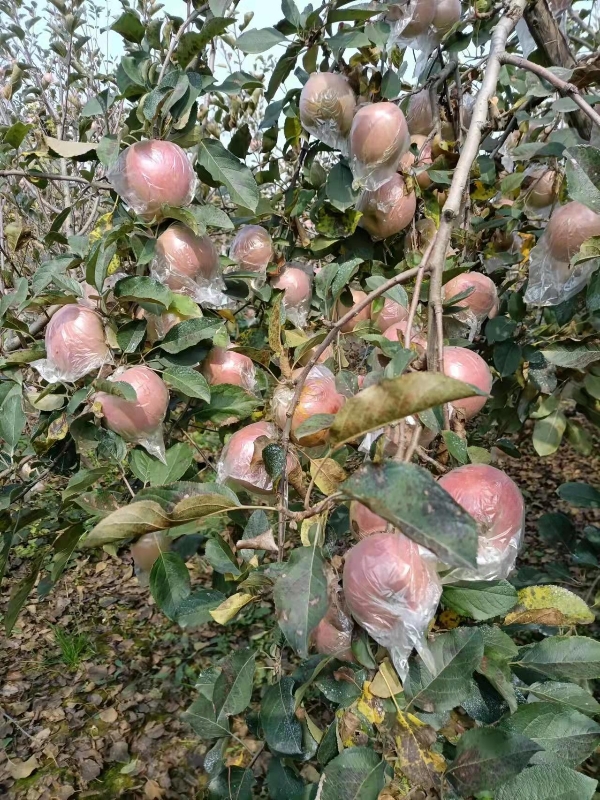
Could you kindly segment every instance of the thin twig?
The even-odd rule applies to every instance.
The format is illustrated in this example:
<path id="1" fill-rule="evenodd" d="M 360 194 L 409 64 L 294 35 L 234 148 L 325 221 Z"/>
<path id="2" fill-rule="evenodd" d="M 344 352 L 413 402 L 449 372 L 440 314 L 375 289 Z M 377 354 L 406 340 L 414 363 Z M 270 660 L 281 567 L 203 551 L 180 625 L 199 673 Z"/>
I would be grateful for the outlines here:
<path id="1" fill-rule="evenodd" d="M 35 737 L 28 733 L 17 721 L 1 708 L 0 709 L 0 713 L 13 725 L 22 733 L 31 740 L 35 740 Z"/>
<path id="2" fill-rule="evenodd" d="M 44 329 L 52 317 L 61 307 L 59 304 L 54 306 L 51 306 L 44 310 L 44 314 L 42 315 L 29 326 L 29 335 L 33 338 Z M 21 345 L 19 338 L 15 336 L 8 340 L 4 347 L 4 351 L 9 352 L 19 349 Z"/>
<path id="3" fill-rule="evenodd" d="M 111 191 L 111 186 L 107 183 L 91 182 L 84 178 L 76 176 L 34 171 L 29 171 L 13 169 L 7 170 L 0 170 L 0 177 L 8 177 L 12 176 L 30 179 L 39 180 L 43 179 L 53 181 L 65 181 L 82 184 L 98 190 Z"/>
<path id="4" fill-rule="evenodd" d="M 576 104 L 596 125 L 600 127 L 600 116 L 583 98 L 578 88 L 574 85 L 563 80 L 549 70 L 522 57 L 504 52 L 499 57 L 500 64 L 509 64 L 529 71 L 548 83 L 556 89 L 563 95 L 571 98 Z"/>

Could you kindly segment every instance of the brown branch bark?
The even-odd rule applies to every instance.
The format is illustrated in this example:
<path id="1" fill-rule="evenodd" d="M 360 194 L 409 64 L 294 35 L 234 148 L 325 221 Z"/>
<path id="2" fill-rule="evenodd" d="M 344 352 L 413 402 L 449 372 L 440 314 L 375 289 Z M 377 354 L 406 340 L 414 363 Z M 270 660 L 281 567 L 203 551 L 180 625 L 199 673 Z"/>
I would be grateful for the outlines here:
<path id="1" fill-rule="evenodd" d="M 574 68 L 577 63 L 561 30 L 546 0 L 536 0 L 527 6 L 524 11 L 524 17 L 530 32 L 547 66 L 558 66 L 568 68 Z M 589 140 L 591 135 L 591 125 L 587 117 L 582 112 L 573 112 L 568 115 L 570 121 L 583 139 Z"/>
<path id="2" fill-rule="evenodd" d="M 600 127 L 600 115 L 585 101 L 577 87 L 563 80 L 547 69 L 520 56 L 504 53 L 500 57 L 501 63 L 508 64 L 530 71 L 557 89 L 562 95 L 570 97 L 579 107 L 584 114 L 593 122 Z"/>
<path id="3" fill-rule="evenodd" d="M 0 177 L 17 177 L 31 179 L 43 179 L 51 181 L 65 181 L 73 183 L 83 184 L 92 188 L 102 191 L 111 191 L 111 186 L 107 183 L 95 182 L 91 182 L 84 178 L 76 176 L 42 172 L 13 169 L 7 170 L 0 170 Z"/>

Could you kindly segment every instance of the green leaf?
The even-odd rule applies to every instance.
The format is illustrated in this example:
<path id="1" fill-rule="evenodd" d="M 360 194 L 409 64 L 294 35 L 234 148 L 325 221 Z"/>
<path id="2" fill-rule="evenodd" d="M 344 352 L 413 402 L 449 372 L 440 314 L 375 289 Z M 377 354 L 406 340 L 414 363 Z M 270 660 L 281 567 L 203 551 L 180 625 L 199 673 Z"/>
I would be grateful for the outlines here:
<path id="1" fill-rule="evenodd" d="M 376 800 L 385 784 L 386 763 L 381 758 L 373 749 L 366 747 L 350 747 L 328 763 L 323 773 L 325 777 L 322 786 L 321 800 Z"/>
<path id="2" fill-rule="evenodd" d="M 271 75 L 265 96 L 265 99 L 269 102 L 273 100 L 280 86 L 288 77 L 295 67 L 297 59 L 304 46 L 302 43 L 294 42 L 287 47 L 285 54 L 278 61 Z"/>
<path id="3" fill-rule="evenodd" d="M 501 787 L 496 795 L 496 800 L 592 800 L 598 782 L 565 766 L 548 764 L 530 767 Z"/>
<path id="4" fill-rule="evenodd" d="M 575 526 L 570 518 L 565 514 L 558 512 L 553 512 L 542 515 L 537 521 L 538 533 L 542 540 L 549 546 L 554 547 L 561 544 L 569 548 L 575 543 L 577 532 Z"/>
<path id="5" fill-rule="evenodd" d="M 43 549 L 37 555 L 32 563 L 27 575 L 13 587 L 4 615 L 4 624 L 6 635 L 10 636 L 21 610 L 34 586 L 36 582 L 45 554 Z"/>
<path id="6" fill-rule="evenodd" d="M 542 624 L 560 627 L 585 624 L 592 624 L 595 620 L 595 615 L 580 597 L 561 586 L 552 585 L 527 586 L 518 592 L 518 602 L 514 609 L 504 620 L 505 625 L 520 624 Z"/>
<path id="7" fill-rule="evenodd" d="M 539 744 L 522 735 L 518 732 L 512 732 L 490 728 L 468 730 L 461 736 L 457 744 L 454 759 L 448 768 L 447 775 L 463 797 L 467 797 L 482 791 L 495 789 L 512 777 L 519 774 L 542 748 Z"/>
<path id="8" fill-rule="evenodd" d="M 229 766 L 212 778 L 208 786 L 210 800 L 253 800 L 254 796 L 253 791 L 256 781 L 251 769 L 233 766 Z"/>
<path id="9" fill-rule="evenodd" d="M 235 23 L 234 19 L 219 17 L 213 17 L 205 22 L 202 28 L 199 32 L 187 31 L 181 38 L 176 51 L 177 63 L 182 68 L 187 67 L 194 57 L 202 52 L 208 43 L 215 37 L 220 36 L 226 32 L 228 27 Z"/>
<path id="10" fill-rule="evenodd" d="M 219 208 L 210 204 L 199 206 L 194 206 L 191 210 L 198 223 L 206 227 L 213 227 L 225 230 L 234 230 L 234 224 L 226 213 Z"/>
<path id="11" fill-rule="evenodd" d="M 295 715 L 295 704 L 293 692 L 294 682 L 291 677 L 284 677 L 276 684 L 268 687 L 262 699 L 260 715 L 261 723 L 267 744 L 272 752 L 279 755 L 302 755 L 302 727 Z"/>
<path id="12" fill-rule="evenodd" d="M 211 387 L 211 395 L 210 402 L 194 412 L 194 420 L 199 421 L 209 421 L 218 427 L 232 423 L 250 416 L 259 404 L 256 396 L 248 392 L 241 387 L 229 384 L 219 384 Z"/>
<path id="13" fill-rule="evenodd" d="M 536 753 L 532 760 L 532 764 L 553 763 L 559 762 L 568 766 L 576 767 L 590 756 L 600 742 L 600 725 L 588 717 L 571 708 L 566 708 L 554 703 L 534 702 L 519 707 L 513 715 L 502 720 L 499 725 L 500 729 L 521 734 L 529 738 L 538 744 L 543 752 Z"/>
<path id="14" fill-rule="evenodd" d="M 536 421 L 533 432 L 533 445 L 537 454 L 541 456 L 547 456 L 552 454 L 557 451 L 560 446 L 562 439 L 566 429 L 567 421 L 565 416 L 561 411 L 557 410 L 549 415 Z"/>
<path id="15" fill-rule="evenodd" d="M 171 517 L 177 524 L 203 518 L 208 515 L 233 509 L 239 506 L 239 501 L 234 493 L 226 487 L 216 483 L 204 483 L 202 484 L 191 484 L 194 488 L 193 492 L 187 492 L 176 503 L 171 512 Z"/>
<path id="16" fill-rule="evenodd" d="M 213 702 L 203 694 L 199 694 L 197 698 L 182 716 L 183 720 L 188 723 L 199 737 L 207 739 L 220 738 L 230 735 L 228 718 L 224 716 L 217 718 Z"/>
<path id="17" fill-rule="evenodd" d="M 236 46 L 246 54 L 259 54 L 270 49 L 281 42 L 286 41 L 286 37 L 273 27 L 269 27 L 262 29 L 253 29 L 246 31 L 239 36 L 236 41 Z"/>
<path id="18" fill-rule="evenodd" d="M 335 415 L 331 414 L 315 414 L 302 422 L 297 428 L 295 432 L 295 437 L 298 441 L 315 433 L 329 429 L 335 420 Z"/>
<path id="19" fill-rule="evenodd" d="M 183 599 L 177 610 L 176 617 L 176 621 L 183 629 L 197 627 L 213 621 L 210 612 L 218 607 L 226 598 L 221 592 L 210 589 L 200 589 L 193 592 Z"/>
<path id="20" fill-rule="evenodd" d="M 16 149 L 19 148 L 27 135 L 35 126 L 32 124 L 26 124 L 18 121 L 7 129 L 3 136 L 3 142 Z"/>
<path id="21" fill-rule="evenodd" d="M 117 343 L 122 352 L 127 354 L 135 352 L 145 339 L 147 322 L 144 320 L 132 320 L 121 327 L 116 334 Z"/>
<path id="22" fill-rule="evenodd" d="M 565 682 L 553 682 L 549 681 L 534 683 L 526 688 L 529 693 L 539 699 L 548 703 L 555 703 L 561 706 L 573 709 L 589 716 L 595 716 L 600 714 L 600 705 L 590 693 L 577 684 Z"/>
<path id="23" fill-rule="evenodd" d="M 472 567 L 476 565 L 478 537 L 476 521 L 441 488 L 428 471 L 415 465 L 390 461 L 380 464 L 366 463 L 339 487 L 347 496 L 364 504 L 372 511 L 390 522 L 418 543 L 434 552 L 447 565 Z"/>
<path id="24" fill-rule="evenodd" d="M 517 590 L 507 581 L 499 581 L 497 582 L 461 582 L 456 584 L 444 586 L 442 599 L 444 604 L 463 616 L 481 621 L 504 615 L 513 608 L 517 601 Z"/>
<path id="25" fill-rule="evenodd" d="M 138 44 L 144 39 L 145 30 L 144 26 L 135 12 L 129 10 L 124 13 L 112 24 L 111 29 L 122 36 L 126 41 Z"/>
<path id="26" fill-rule="evenodd" d="M 273 590 L 273 594 L 279 625 L 290 645 L 303 657 L 307 657 L 310 635 L 325 614 L 328 606 L 325 567 L 325 560 L 321 550 L 317 546 L 297 548 L 293 550 L 281 576 L 277 580 Z"/>
<path id="27" fill-rule="evenodd" d="M 600 491 L 594 487 L 586 483 L 580 482 L 567 482 L 558 487 L 557 493 L 561 499 L 578 508 L 600 508 Z"/>
<path id="28" fill-rule="evenodd" d="M 168 288 L 152 278 L 145 276 L 141 277 L 130 277 L 124 278 L 118 281 L 115 286 L 114 291 L 115 298 L 139 303 L 144 309 L 148 304 L 151 312 L 157 304 L 166 310 L 170 305 L 172 294 Z"/>
<path id="29" fill-rule="evenodd" d="M 596 348 L 581 346 L 566 346 L 562 344 L 558 344 L 541 351 L 542 354 L 547 361 L 555 366 L 579 370 L 584 370 L 600 359 L 600 347 Z"/>
<path id="30" fill-rule="evenodd" d="M 258 187 L 252 173 L 246 165 L 241 162 L 216 139 L 203 138 L 198 145 L 198 162 L 209 174 L 217 182 L 225 185 L 233 202 L 254 212 L 258 206 L 260 198 Z"/>
<path id="31" fill-rule="evenodd" d="M 304 782 L 301 777 L 294 772 L 290 767 L 286 767 L 280 759 L 272 758 L 269 763 L 266 780 L 271 800 L 301 800 L 304 787 Z"/>
<path id="32" fill-rule="evenodd" d="M 430 645 L 431 656 L 436 669 L 433 675 L 419 656 L 409 661 L 409 673 L 404 685 L 405 694 L 410 703 L 426 710 L 434 710 L 435 712 L 448 711 L 456 707 L 469 694 L 473 672 L 479 666 L 484 654 L 484 642 L 480 631 L 476 628 L 459 628 L 437 636 Z"/>
<path id="33" fill-rule="evenodd" d="M 170 620 L 175 620 L 181 603 L 190 595 L 191 585 L 189 573 L 184 561 L 178 554 L 170 552 L 162 552 L 153 565 L 150 575 L 150 591 L 159 608 Z"/>
<path id="34" fill-rule="evenodd" d="M 454 432 L 452 431 L 443 431 L 442 436 L 450 454 L 461 464 L 465 464 L 469 463 L 469 458 L 466 440 Z"/>
<path id="35" fill-rule="evenodd" d="M 142 450 L 137 449 L 132 452 L 130 463 L 132 471 L 137 478 L 144 483 L 158 486 L 178 481 L 187 471 L 193 463 L 193 453 L 188 443 L 177 443 L 167 450 L 165 455 L 166 463 L 160 461 Z"/>
<path id="36" fill-rule="evenodd" d="M 478 389 L 455 379 L 437 373 L 427 372 L 413 372 L 389 380 L 385 379 L 379 383 L 364 390 L 354 397 L 348 400 L 336 416 L 330 435 L 332 445 L 337 446 L 361 437 L 369 432 L 398 422 L 408 416 L 451 401 L 482 394 Z"/>
<path id="37" fill-rule="evenodd" d="M 220 663 L 221 672 L 214 685 L 213 700 L 217 715 L 234 715 L 239 714 L 247 708 L 251 699 L 255 669 L 255 653 L 249 649 L 241 649 L 232 654 Z"/>
<path id="38" fill-rule="evenodd" d="M 263 84 L 261 80 L 249 73 L 242 71 L 236 71 L 227 76 L 221 84 L 211 86 L 211 92 L 220 92 L 234 96 L 240 94 L 243 89 L 250 90 L 258 88 L 262 88 Z"/>
<path id="39" fill-rule="evenodd" d="M 161 349 L 170 354 L 176 354 L 196 345 L 202 341 L 212 341 L 215 334 L 222 325 L 222 320 L 213 318 L 195 318 L 182 321 L 170 329 L 160 344 Z"/>
<path id="40" fill-rule="evenodd" d="M 93 385 L 95 390 L 101 392 L 118 397 L 127 401 L 134 403 L 137 401 L 137 394 L 135 388 L 130 384 L 124 381 L 96 379 Z"/>
<path id="41" fill-rule="evenodd" d="M 353 177 L 350 169 L 339 161 L 331 170 L 328 174 L 326 184 L 326 194 L 331 205 L 339 211 L 344 212 L 355 204 L 359 196 L 359 192 L 352 189 Z"/>
<path id="42" fill-rule="evenodd" d="M 104 466 L 99 468 L 81 469 L 70 478 L 66 488 L 62 493 L 62 499 L 63 503 L 70 498 L 80 494 L 90 487 L 106 474 L 107 470 Z"/>
<path id="43" fill-rule="evenodd" d="M 180 366 L 174 366 L 165 370 L 162 376 L 165 383 L 172 388 L 186 397 L 201 399 L 209 403 L 211 394 L 210 388 L 206 380 L 203 375 L 193 368 Z"/>
<path id="44" fill-rule="evenodd" d="M 591 680 L 600 678 L 600 642 L 593 639 L 581 636 L 554 636 L 522 649 L 518 660 L 519 664 L 553 679 L 562 680 Z"/>
<path id="45" fill-rule="evenodd" d="M 22 402 L 21 387 L 17 384 L 13 384 L 0 405 L 0 440 L 3 440 L 7 447 L 8 454 L 12 459 L 26 424 L 26 418 L 22 406 Z"/>
<path id="46" fill-rule="evenodd" d="M 131 537 L 137 537 L 150 532 L 163 530 L 169 527 L 170 521 L 159 504 L 149 500 L 140 500 L 113 512 L 99 522 L 88 534 L 83 544 L 84 548 L 90 548 L 121 541 Z"/>
<path id="47" fill-rule="evenodd" d="M 53 544 L 55 555 L 52 565 L 50 578 L 52 583 L 55 584 L 61 575 L 84 532 L 84 528 L 81 523 L 77 523 L 64 530 Z"/>
<path id="48" fill-rule="evenodd" d="M 507 377 L 513 375 L 517 370 L 520 364 L 522 356 L 522 351 L 520 346 L 513 341 L 507 340 L 508 341 L 498 342 L 494 347 L 494 365 L 498 371 L 501 377 Z"/>
<path id="49" fill-rule="evenodd" d="M 569 195 L 573 199 L 582 203 L 597 213 L 600 213 L 600 149 L 587 145 L 579 145 L 565 150 L 566 164 L 566 173 Z"/>
<path id="50" fill-rule="evenodd" d="M 238 577 L 241 573 L 236 557 L 229 545 L 222 536 L 216 535 L 206 541 L 205 550 L 205 557 L 214 570 L 222 575 L 230 574 Z"/>

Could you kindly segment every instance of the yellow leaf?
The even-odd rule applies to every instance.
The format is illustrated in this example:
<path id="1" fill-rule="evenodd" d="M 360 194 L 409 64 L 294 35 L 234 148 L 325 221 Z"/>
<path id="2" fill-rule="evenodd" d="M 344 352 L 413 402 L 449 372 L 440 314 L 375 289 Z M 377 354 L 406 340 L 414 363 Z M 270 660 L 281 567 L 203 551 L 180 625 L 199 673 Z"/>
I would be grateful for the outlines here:
<path id="1" fill-rule="evenodd" d="M 379 670 L 369 687 L 371 694 L 377 697 L 384 698 L 389 698 L 402 692 L 402 686 L 394 669 L 388 659 L 385 659 L 380 666 Z"/>
<path id="2" fill-rule="evenodd" d="M 297 330 L 287 331 L 287 329 L 284 333 L 285 342 L 287 347 L 292 348 L 299 346 L 303 344 L 308 341 L 308 337 L 303 333 Z"/>
<path id="3" fill-rule="evenodd" d="M 356 704 L 357 711 L 371 724 L 381 724 L 385 716 L 379 700 L 371 693 L 369 682 L 364 682 L 362 695 L 358 700 Z"/>
<path id="4" fill-rule="evenodd" d="M 301 541 L 304 546 L 313 546 L 315 543 L 320 546 L 323 542 L 324 534 L 324 525 L 327 515 L 326 511 L 325 513 L 310 517 L 302 521 L 301 528 Z"/>
<path id="5" fill-rule="evenodd" d="M 446 609 L 438 615 L 437 622 L 440 628 L 448 630 L 454 629 L 460 625 L 461 619 L 460 615 L 454 611 L 449 609 Z"/>
<path id="6" fill-rule="evenodd" d="M 504 624 L 541 624 L 553 626 L 566 626 L 580 624 L 592 624 L 595 620 L 595 616 L 582 599 L 563 587 L 552 585 L 526 587 L 518 592 L 518 602 L 514 610 L 505 617 Z"/>
<path id="7" fill-rule="evenodd" d="M 412 786 L 426 790 L 439 787 L 441 782 L 441 776 L 445 770 L 446 764 L 444 757 L 431 749 L 437 738 L 435 730 L 410 713 L 398 712 L 396 719 L 398 724 L 399 733 L 395 740 L 398 757 L 398 767 L 410 781 Z"/>
<path id="8" fill-rule="evenodd" d="M 224 625 L 235 617 L 243 607 L 253 600 L 253 595 L 245 593 L 236 593 L 227 599 L 214 610 L 210 610 L 209 613 L 218 624 Z"/>
<path id="9" fill-rule="evenodd" d="M 493 186 L 486 186 L 480 181 L 475 181 L 476 190 L 472 192 L 471 197 L 474 200 L 488 200 L 495 196 L 497 189 Z"/>
<path id="10" fill-rule="evenodd" d="M 305 720 L 310 733 L 314 740 L 318 743 L 320 743 L 323 737 L 323 733 L 322 731 L 311 718 L 308 713 L 305 713 Z"/>
<path id="11" fill-rule="evenodd" d="M 334 460 L 329 458 L 311 460 L 310 470 L 311 475 L 315 480 L 315 484 L 322 493 L 328 496 L 337 491 L 338 485 L 347 478 L 347 474 L 343 468 Z"/>

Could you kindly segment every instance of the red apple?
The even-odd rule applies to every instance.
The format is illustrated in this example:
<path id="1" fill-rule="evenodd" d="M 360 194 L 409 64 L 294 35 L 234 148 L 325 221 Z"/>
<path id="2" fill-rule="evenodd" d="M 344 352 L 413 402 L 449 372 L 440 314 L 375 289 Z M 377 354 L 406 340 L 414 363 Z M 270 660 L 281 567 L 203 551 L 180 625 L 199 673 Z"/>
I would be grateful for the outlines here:
<path id="1" fill-rule="evenodd" d="M 396 325 L 406 319 L 408 315 L 408 311 L 405 307 L 394 301 L 388 298 L 384 298 L 384 306 L 380 312 L 374 313 L 371 306 L 371 318 L 382 333 L 392 326 Z"/>
<path id="2" fill-rule="evenodd" d="M 398 233 L 406 228 L 413 220 L 416 210 L 416 196 L 414 192 L 408 192 L 406 185 L 402 176 L 396 173 L 385 183 L 374 190 L 365 190 L 356 205 L 357 210 L 363 214 L 359 222 L 360 226 L 367 230 L 372 237 L 378 239 L 385 239 Z"/>
<path id="3" fill-rule="evenodd" d="M 184 291 L 189 288 L 190 284 L 212 282 L 219 276 L 220 268 L 217 250 L 208 236 L 198 236 L 191 230 L 184 225 L 177 223 L 172 225 L 158 237 L 156 245 L 156 260 L 152 270 L 157 272 L 156 277 L 174 291 Z"/>
<path id="4" fill-rule="evenodd" d="M 460 0 L 437 0 L 433 20 L 433 26 L 439 34 L 445 34 L 460 20 L 462 10 Z"/>
<path id="5" fill-rule="evenodd" d="M 431 165 L 433 161 L 431 143 L 425 135 L 416 134 L 411 137 L 411 145 L 415 145 L 401 158 L 400 167 L 404 172 L 408 172 L 414 168 L 422 167 Z M 426 171 L 421 171 L 416 174 L 416 180 L 421 189 L 426 190 L 433 182 Z M 411 151 L 417 149 L 417 154 Z"/>
<path id="6" fill-rule="evenodd" d="M 551 256 L 558 261 L 567 262 L 578 252 L 583 242 L 591 237 L 600 235 L 600 216 L 578 201 L 572 201 L 554 211 L 551 216 L 545 232 Z"/>
<path id="7" fill-rule="evenodd" d="M 355 535 L 360 539 L 373 534 L 383 532 L 387 530 L 389 524 L 386 520 L 372 512 L 368 507 L 356 501 L 352 501 L 350 505 L 350 526 Z"/>
<path id="8" fill-rule="evenodd" d="M 417 0 L 412 16 L 408 24 L 402 31 L 400 35 L 402 39 L 408 40 L 419 36 L 427 32 L 432 23 L 435 12 L 435 0 Z M 384 20 L 392 24 L 396 21 L 401 21 L 406 18 L 407 11 L 407 7 L 397 4 L 389 7 Z"/>
<path id="9" fill-rule="evenodd" d="M 286 266 L 278 277 L 271 281 L 272 288 L 284 291 L 283 304 L 289 318 L 297 327 L 302 327 L 306 322 L 312 296 L 312 276 L 304 269 L 293 262 Z"/>
<path id="10" fill-rule="evenodd" d="M 359 180 L 370 190 L 376 189 L 392 177 L 398 167 L 401 158 L 409 146 L 409 133 L 404 115 L 398 106 L 389 102 L 364 104 L 355 114 L 350 133 L 350 152 L 354 177 Z"/>
<path id="11" fill-rule="evenodd" d="M 356 97 L 346 78 L 340 74 L 324 72 L 314 72 L 309 78 L 302 90 L 299 105 L 301 123 L 306 130 L 329 146 L 340 147 L 341 141 L 347 137 L 351 127 L 356 107 Z"/>
<path id="12" fill-rule="evenodd" d="M 231 384 L 240 386 L 249 391 L 253 391 L 255 387 L 256 375 L 254 364 L 251 359 L 242 354 L 226 348 L 213 347 L 202 364 L 202 373 L 210 385 Z"/>
<path id="13" fill-rule="evenodd" d="M 116 381 L 128 383 L 135 389 L 137 396 L 136 401 L 128 401 L 123 398 L 103 392 L 97 392 L 93 399 L 100 404 L 106 426 L 126 440 L 135 442 L 156 431 L 162 423 L 166 414 L 169 400 L 169 393 L 162 379 L 148 367 L 136 366 L 112 377 Z"/>
<path id="14" fill-rule="evenodd" d="M 350 333 L 360 324 L 366 322 L 370 319 L 370 306 L 368 305 L 360 311 L 352 320 L 341 327 L 341 331 L 345 333 Z M 335 321 L 339 320 L 350 311 L 350 308 L 342 303 L 341 298 L 337 302 L 335 312 Z M 366 293 L 360 289 L 350 288 L 350 292 L 353 300 L 354 306 L 367 297 Z"/>
<path id="15" fill-rule="evenodd" d="M 527 189 L 527 205 L 536 209 L 545 208 L 553 203 L 556 193 L 555 186 L 557 182 L 557 173 L 550 169 L 542 168 L 534 171 L 531 175 L 531 181 Z"/>
<path id="16" fill-rule="evenodd" d="M 489 368 L 485 361 L 476 352 L 461 347 L 449 346 L 444 348 L 444 373 L 448 376 L 473 385 L 488 395 L 491 391 L 493 378 Z M 484 406 L 488 398 L 483 396 L 473 396 L 460 400 L 453 401 L 451 405 L 464 414 L 467 419 L 473 418 Z"/>
<path id="17" fill-rule="evenodd" d="M 195 174 L 185 152 L 178 145 L 171 142 L 159 140 L 145 140 L 131 145 L 121 152 L 116 166 L 108 173 L 107 178 L 117 193 L 139 214 L 149 219 L 155 218 L 163 204 L 179 207 L 188 205 L 193 198 L 196 184 Z"/>
<path id="18" fill-rule="evenodd" d="M 270 495 L 273 491 L 273 482 L 266 470 L 262 457 L 262 451 L 264 447 L 264 440 L 277 441 L 278 433 L 274 425 L 265 421 L 260 421 L 246 426 L 233 434 L 224 448 L 218 465 L 217 480 L 228 485 L 237 490 L 244 490 L 253 494 Z M 294 465 L 291 456 L 288 460 L 288 470 Z"/>
<path id="19" fill-rule="evenodd" d="M 141 536 L 136 541 L 132 543 L 130 548 L 134 563 L 141 572 L 149 573 L 160 554 L 169 551 L 171 546 L 171 540 L 164 532 L 152 532 Z"/>
<path id="20" fill-rule="evenodd" d="M 443 288 L 444 300 L 449 301 L 453 297 L 473 288 L 472 294 L 454 304 L 470 311 L 478 321 L 483 321 L 486 317 L 493 318 L 498 313 L 498 294 L 494 282 L 487 276 L 477 272 L 466 272 L 458 275 L 446 283 Z"/>
<path id="21" fill-rule="evenodd" d="M 264 274 L 273 257 L 273 246 L 271 237 L 265 229 L 257 225 L 246 225 L 239 230 L 230 247 L 229 255 L 241 270 L 250 271 Z"/>
<path id="22" fill-rule="evenodd" d="M 393 342 L 400 342 L 403 346 L 407 327 L 407 320 L 405 319 L 399 323 L 395 323 L 385 330 L 383 334 L 386 339 Z M 427 339 L 413 326 L 411 333 L 411 346 L 420 354 L 427 350 Z"/>
<path id="23" fill-rule="evenodd" d="M 72 382 L 93 371 L 97 371 L 104 364 L 111 361 L 110 350 L 106 342 L 105 333 L 101 317 L 90 309 L 79 304 L 70 304 L 64 306 L 55 313 L 46 328 L 45 339 L 47 358 L 34 364 L 43 378 L 52 382 L 58 380 Z"/>
<path id="24" fill-rule="evenodd" d="M 426 88 L 410 96 L 406 113 L 406 122 L 411 135 L 419 134 L 427 137 L 434 127 L 433 111 L 431 105 L 429 90 Z"/>

